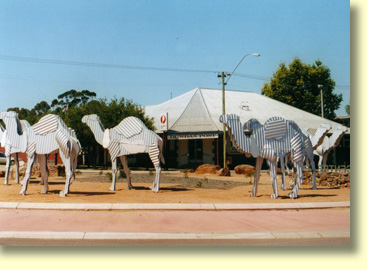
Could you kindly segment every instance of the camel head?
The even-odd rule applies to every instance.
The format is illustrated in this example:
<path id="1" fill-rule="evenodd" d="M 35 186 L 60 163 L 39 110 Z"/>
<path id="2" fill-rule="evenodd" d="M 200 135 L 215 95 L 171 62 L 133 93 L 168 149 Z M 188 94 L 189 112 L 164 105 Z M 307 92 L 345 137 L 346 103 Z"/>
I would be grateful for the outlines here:
<path id="1" fill-rule="evenodd" d="M 336 129 L 336 131 L 338 131 L 344 133 L 348 131 L 348 128 L 344 126 L 339 125 Z"/>
<path id="2" fill-rule="evenodd" d="M 0 117 L 4 122 L 6 126 L 7 139 L 5 138 L 4 137 L 2 141 L 7 140 L 7 144 L 8 143 L 13 147 L 19 150 L 22 150 L 19 152 L 25 152 L 27 145 L 27 139 L 25 134 L 21 123 L 18 118 L 18 113 L 17 113 L 13 111 L 8 111 L 10 112 L 0 112 Z"/>
<path id="3" fill-rule="evenodd" d="M 235 121 L 240 121 L 239 116 L 234 114 L 229 114 L 231 115 L 221 115 L 219 119 L 220 122 L 227 125 L 227 126 L 231 126 L 231 124 Z"/>
<path id="4" fill-rule="evenodd" d="M 23 129 L 21 123 L 18 118 L 18 113 L 13 111 L 8 111 L 10 112 L 0 112 L 0 120 L 1 118 L 4 122 L 8 131 L 8 132 L 12 132 L 14 134 L 22 135 L 23 133 Z"/>
<path id="5" fill-rule="evenodd" d="M 331 126 L 330 125 L 326 123 L 322 123 L 321 125 L 320 123 L 320 128 L 324 128 L 324 129 L 329 131 L 331 128 Z"/>
<path id="6" fill-rule="evenodd" d="M 6 122 L 7 118 L 18 118 L 18 113 L 13 111 L 10 111 L 6 112 L 0 112 L 0 119 L 1 119 L 6 123 L 4 124 L 8 124 Z"/>
<path id="7" fill-rule="evenodd" d="M 83 123 L 87 123 L 88 120 L 96 121 L 100 121 L 99 116 L 95 114 L 89 114 L 91 115 L 87 115 L 83 116 L 82 121 Z"/>
<path id="8" fill-rule="evenodd" d="M 254 118 L 251 118 L 251 119 L 244 123 L 243 128 L 245 131 L 246 129 L 249 130 L 251 132 L 252 132 L 257 129 L 262 127 L 262 126 L 258 120 Z"/>

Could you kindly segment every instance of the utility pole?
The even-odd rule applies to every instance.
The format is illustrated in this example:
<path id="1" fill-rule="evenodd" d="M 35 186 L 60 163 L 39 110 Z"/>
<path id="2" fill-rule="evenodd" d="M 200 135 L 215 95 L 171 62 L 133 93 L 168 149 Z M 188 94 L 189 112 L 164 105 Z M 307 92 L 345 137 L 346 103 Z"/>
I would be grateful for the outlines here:
<path id="1" fill-rule="evenodd" d="M 321 115 L 323 119 L 324 117 L 324 113 L 323 98 L 323 85 L 318 85 L 319 90 L 320 88 L 321 103 Z"/>
<path id="2" fill-rule="evenodd" d="M 248 56 L 260 57 L 259 56 L 261 55 L 257 53 L 250 53 L 252 54 L 248 54 L 244 55 L 233 71 L 230 73 L 221 72 L 221 74 L 218 74 L 218 77 L 221 77 L 222 87 L 222 115 L 225 115 L 225 86 L 229 80 L 235 72 L 244 59 Z M 227 167 L 226 156 L 226 128 L 224 123 L 223 125 L 223 169 Z M 227 77 L 228 75 L 228 78 L 225 82 L 225 77 Z"/>
<path id="3" fill-rule="evenodd" d="M 218 73 L 218 77 L 221 77 L 222 87 L 222 115 L 225 115 L 225 87 L 226 83 L 225 80 L 226 74 L 223 72 L 221 72 L 220 76 Z M 226 156 L 226 127 L 224 123 L 223 124 L 223 169 L 227 167 Z"/>

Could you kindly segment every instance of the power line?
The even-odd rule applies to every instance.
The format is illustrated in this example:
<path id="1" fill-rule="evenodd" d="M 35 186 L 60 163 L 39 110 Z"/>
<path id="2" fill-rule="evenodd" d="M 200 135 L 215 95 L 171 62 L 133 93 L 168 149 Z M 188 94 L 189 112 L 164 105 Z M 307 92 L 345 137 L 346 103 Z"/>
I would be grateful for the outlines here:
<path id="1" fill-rule="evenodd" d="M 218 74 L 219 71 L 210 70 L 188 69 L 157 67 L 137 66 L 127 65 L 109 64 L 88 62 L 70 61 L 50 59 L 45 59 L 24 57 L 20 57 L 0 55 L 0 59 L 3 60 L 11 61 L 28 62 L 50 64 L 68 65 L 81 66 L 93 67 L 114 68 L 124 69 L 139 70 L 151 70 L 155 71 L 178 72 L 184 72 L 201 73 L 205 73 Z M 237 73 L 232 75 L 242 77 L 253 79 L 262 80 L 268 80 L 267 77 L 258 76 L 246 74 Z"/>
<path id="2" fill-rule="evenodd" d="M 208 73 L 218 73 L 218 71 L 206 70 L 187 69 L 169 68 L 156 67 L 138 66 L 125 65 L 109 64 L 97 63 L 87 62 L 69 61 L 50 59 L 42 59 L 36 58 L 20 57 L 8 56 L 0 55 L 0 59 L 4 60 L 13 61 L 29 62 L 40 63 L 54 64 L 67 65 L 84 66 L 93 67 L 116 68 L 125 69 L 150 70 L 159 71 L 185 72 Z"/>
<path id="3" fill-rule="evenodd" d="M 38 63 L 51 64 L 67 65 L 82 66 L 93 67 L 114 68 L 122 69 L 141 70 L 163 71 L 168 72 L 181 72 L 202 73 L 206 73 L 217 74 L 221 72 L 217 71 L 211 70 L 187 69 L 158 67 L 136 66 L 128 65 L 108 64 L 88 62 L 70 61 L 59 60 L 51 59 L 45 59 L 25 57 L 20 57 L 0 55 L 0 60 Z M 235 76 L 247 78 L 264 81 L 269 81 L 270 79 L 269 77 L 254 75 L 240 73 L 236 73 L 232 75 Z M 336 85 L 335 88 L 339 89 L 344 90 L 350 89 L 350 85 Z"/>

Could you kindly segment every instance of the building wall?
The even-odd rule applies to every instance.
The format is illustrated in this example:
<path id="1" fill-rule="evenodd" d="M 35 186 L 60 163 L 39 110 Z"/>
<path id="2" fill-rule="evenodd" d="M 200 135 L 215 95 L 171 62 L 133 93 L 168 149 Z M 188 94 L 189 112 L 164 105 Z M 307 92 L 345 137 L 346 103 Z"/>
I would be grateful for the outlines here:
<path id="1" fill-rule="evenodd" d="M 57 152 L 53 153 L 48 155 L 48 162 L 52 164 L 55 164 L 55 159 L 57 159 L 56 162 L 56 164 L 63 164 L 62 160 L 61 158 L 57 150 Z M 25 162 L 27 162 L 27 154 L 25 153 L 18 153 L 18 158 L 21 159 Z M 5 153 L 5 149 L 4 147 L 0 147 L 0 152 Z M 13 157 L 14 157 L 14 154 L 10 155 Z"/>

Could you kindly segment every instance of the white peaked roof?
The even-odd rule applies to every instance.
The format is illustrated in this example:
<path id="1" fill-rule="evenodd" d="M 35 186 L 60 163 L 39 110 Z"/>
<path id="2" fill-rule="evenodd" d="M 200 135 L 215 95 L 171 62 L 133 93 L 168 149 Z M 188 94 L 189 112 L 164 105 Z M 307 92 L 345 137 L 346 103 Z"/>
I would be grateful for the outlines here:
<path id="1" fill-rule="evenodd" d="M 160 133 L 160 115 L 167 112 L 168 114 L 168 130 L 171 132 L 185 133 L 210 132 L 218 132 L 223 130 L 223 124 L 219 122 L 219 118 L 222 113 L 222 90 L 214 89 L 197 88 L 184 94 L 157 105 L 145 106 L 145 112 L 150 117 L 154 117 L 156 131 Z M 226 90 L 225 94 L 226 104 L 226 114 L 235 114 L 239 116 L 242 124 L 252 118 L 256 118 L 262 124 L 271 117 L 278 116 L 288 120 L 292 120 L 298 124 L 304 130 L 311 128 L 317 129 L 323 122 L 328 124 L 332 127 L 331 134 L 340 124 L 296 108 L 262 95 L 252 92 Z"/>

